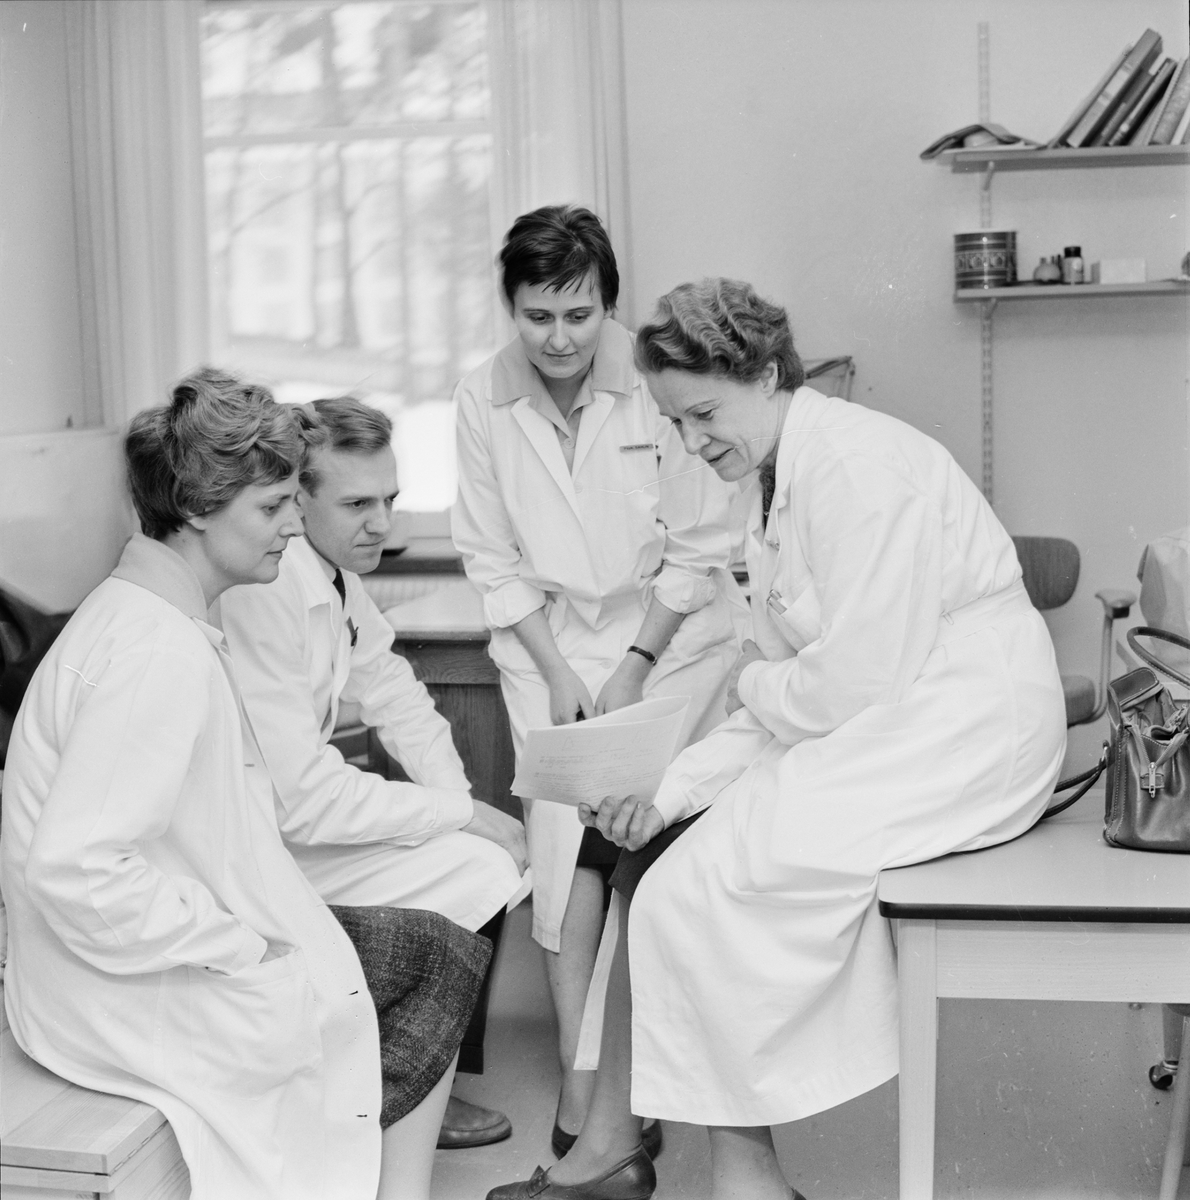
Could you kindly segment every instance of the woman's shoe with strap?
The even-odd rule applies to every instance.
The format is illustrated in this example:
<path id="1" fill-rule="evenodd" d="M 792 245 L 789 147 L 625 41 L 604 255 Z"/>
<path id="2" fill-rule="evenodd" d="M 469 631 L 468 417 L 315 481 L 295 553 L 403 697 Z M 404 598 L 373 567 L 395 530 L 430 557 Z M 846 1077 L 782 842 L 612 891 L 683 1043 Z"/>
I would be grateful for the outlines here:
<path id="1" fill-rule="evenodd" d="M 641 1136 L 641 1144 L 650 1159 L 656 1160 L 663 1147 L 663 1138 L 660 1120 L 654 1120 L 644 1125 Z M 551 1137 L 551 1147 L 556 1157 L 560 1159 L 565 1157 L 575 1145 L 578 1135 L 565 1131 L 556 1120 Z"/>
<path id="2" fill-rule="evenodd" d="M 547 1170 L 538 1167 L 530 1180 L 498 1186 L 487 1193 L 487 1200 L 649 1200 L 656 1188 L 656 1174 L 651 1160 L 642 1148 L 638 1148 L 633 1154 L 594 1179 L 574 1184 L 557 1184 L 551 1181 Z"/>

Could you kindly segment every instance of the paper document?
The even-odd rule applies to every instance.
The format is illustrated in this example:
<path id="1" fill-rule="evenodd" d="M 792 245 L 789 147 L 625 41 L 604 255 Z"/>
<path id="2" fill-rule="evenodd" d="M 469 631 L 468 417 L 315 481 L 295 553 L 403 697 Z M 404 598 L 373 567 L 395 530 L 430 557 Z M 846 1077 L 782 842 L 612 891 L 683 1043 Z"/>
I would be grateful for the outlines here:
<path id="1" fill-rule="evenodd" d="M 689 700 L 681 696 L 647 700 L 589 720 L 528 731 L 519 766 L 511 788 L 513 794 L 526 799 L 544 799 L 574 805 L 586 803 L 596 806 L 605 796 L 631 796 L 652 799 L 673 756 Z"/>

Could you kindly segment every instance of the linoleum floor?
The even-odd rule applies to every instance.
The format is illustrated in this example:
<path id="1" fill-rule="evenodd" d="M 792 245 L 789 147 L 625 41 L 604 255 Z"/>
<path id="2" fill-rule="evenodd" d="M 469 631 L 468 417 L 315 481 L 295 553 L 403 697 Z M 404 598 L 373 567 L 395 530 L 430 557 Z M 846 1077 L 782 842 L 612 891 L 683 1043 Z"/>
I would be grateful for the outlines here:
<path id="1" fill-rule="evenodd" d="M 1146 1070 L 1160 1057 L 1161 1011 L 1153 1005 L 995 1001 L 943 1001 L 940 1007 L 939 1079 L 935 1194 L 938 1200 L 1127 1200 L 1156 1197 L 1170 1111 L 1170 1096 L 1149 1087 Z M 436 1152 L 434 1200 L 482 1200 L 494 1184 L 529 1177 L 535 1165 L 553 1163 L 549 1145 L 558 1082 L 554 1027 L 540 950 L 529 938 L 529 905 L 524 904 L 510 915 L 494 985 L 487 1040 L 488 1065 L 484 1076 L 460 1076 L 459 1094 L 506 1111 L 515 1127 L 512 1139 L 492 1147 Z M 781 1159 L 791 1181 L 811 1200 L 897 1200 L 897 1093 L 894 1079 L 862 1097 L 775 1132 Z M 704 1130 L 667 1121 L 656 1200 L 701 1200 L 708 1196 L 709 1151 Z M 1181 1196 L 1190 1198 L 1190 1166 L 1183 1172 Z"/>

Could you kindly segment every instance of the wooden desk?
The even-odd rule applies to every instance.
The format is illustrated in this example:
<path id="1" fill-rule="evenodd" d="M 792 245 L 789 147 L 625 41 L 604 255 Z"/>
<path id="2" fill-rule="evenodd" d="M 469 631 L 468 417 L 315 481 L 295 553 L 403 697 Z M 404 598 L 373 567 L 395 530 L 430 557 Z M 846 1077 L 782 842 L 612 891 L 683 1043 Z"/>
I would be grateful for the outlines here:
<path id="1" fill-rule="evenodd" d="M 1190 1000 L 1190 856 L 1129 851 L 1109 847 L 1102 841 L 1102 792 L 1093 792 L 1068 811 L 1007 844 L 881 873 L 878 889 L 880 911 L 893 921 L 898 941 L 900 1012 L 900 1194 L 903 1200 L 932 1200 L 934 1182 L 934 1130 L 937 1060 L 937 1000 L 944 997 L 1166 1002 Z"/>
<path id="2" fill-rule="evenodd" d="M 394 651 L 407 659 L 451 725 L 457 747 L 478 798 L 489 800 L 519 819 L 522 815 L 520 801 L 511 795 L 510 787 L 514 772 L 514 756 L 510 728 L 500 689 L 498 670 L 486 653 L 490 634 L 484 622 L 481 595 L 468 580 L 463 579 L 429 595 L 391 608 L 384 615 L 395 631 Z"/>

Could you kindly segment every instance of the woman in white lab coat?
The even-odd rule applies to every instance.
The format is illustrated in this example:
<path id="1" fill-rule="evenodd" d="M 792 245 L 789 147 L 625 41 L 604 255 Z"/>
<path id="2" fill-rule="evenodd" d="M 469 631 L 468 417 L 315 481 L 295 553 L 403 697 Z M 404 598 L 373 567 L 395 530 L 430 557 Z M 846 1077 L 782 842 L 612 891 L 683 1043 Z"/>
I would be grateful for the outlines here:
<path id="1" fill-rule="evenodd" d="M 181 382 L 170 404 L 134 417 L 125 446 L 129 481 L 141 525 L 112 574 L 83 601 L 35 673 L 16 720 L 3 781 L 3 893 L 11 928 L 4 996 L 14 1036 L 29 1056 L 78 1085 L 129 1096 L 160 1108 L 170 1122 L 188 1167 L 194 1200 L 374 1200 L 381 1166 L 381 1080 L 376 1013 L 353 944 L 295 865 L 277 830 L 271 782 L 241 709 L 225 641 L 206 615 L 211 602 L 230 585 L 273 580 L 287 539 L 302 532 L 295 505 L 301 442 L 288 414 L 266 393 L 209 370 Z M 433 1088 L 438 1109 L 423 1137 L 429 1158 L 452 1072 Z"/>
<path id="2" fill-rule="evenodd" d="M 662 419 L 633 363 L 631 334 L 610 318 L 618 294 L 618 271 L 609 240 L 597 217 L 583 208 L 550 207 L 524 215 L 513 224 L 500 255 L 502 291 L 519 336 L 462 381 L 457 389 L 459 493 L 451 526 L 468 574 L 480 591 L 518 755 L 528 729 L 573 721 L 657 695 L 690 697 L 682 746 L 722 720 L 726 677 L 737 651 L 732 602 L 739 593 L 729 571 L 728 492 L 711 471 L 686 457 L 668 422 Z M 559 1029 L 563 1082 L 554 1141 L 564 1146 L 584 1119 L 592 1072 L 573 1071 L 575 1049 L 602 920 L 603 885 L 597 868 L 615 860 L 616 848 L 584 834 L 574 808 L 546 801 L 526 802 L 529 855 L 534 875 L 533 937 L 543 945 Z"/>
<path id="3" fill-rule="evenodd" d="M 896 1073 L 898 1038 L 893 946 L 874 902 L 879 870 L 1006 841 L 1028 829 L 1044 809 L 1064 755 L 1064 699 L 1047 630 L 1025 593 L 1012 543 L 983 498 L 941 445 L 891 417 L 806 389 L 785 312 L 740 283 L 709 280 L 673 290 L 638 336 L 637 356 L 660 408 L 679 430 L 688 452 L 752 490 L 747 560 L 755 634 L 732 675 L 729 721 L 675 759 L 651 807 L 611 800 L 587 820 L 638 854 L 621 859 L 622 892 L 634 892 L 628 925 L 632 1002 L 632 1111 L 709 1126 L 714 1198 L 788 1199 L 790 1190 L 773 1153 L 769 1126 L 807 1117 L 869 1090 Z"/>

